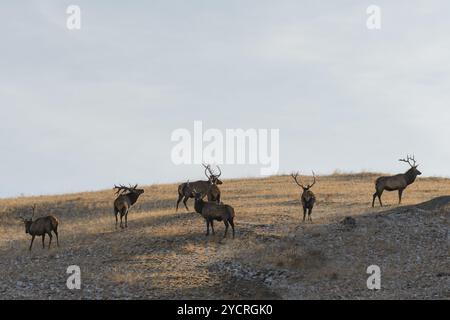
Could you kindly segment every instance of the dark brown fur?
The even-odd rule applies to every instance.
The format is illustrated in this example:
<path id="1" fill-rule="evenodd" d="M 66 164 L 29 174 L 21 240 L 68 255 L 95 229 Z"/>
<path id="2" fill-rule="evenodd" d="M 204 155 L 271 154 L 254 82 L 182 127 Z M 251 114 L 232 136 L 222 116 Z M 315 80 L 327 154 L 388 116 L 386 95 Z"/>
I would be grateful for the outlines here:
<path id="1" fill-rule="evenodd" d="M 221 173 L 217 175 L 212 172 L 209 165 L 203 165 L 205 168 L 205 174 L 208 179 L 207 181 L 202 180 L 191 182 L 183 183 L 178 186 L 178 198 L 176 206 L 176 212 L 178 209 L 179 203 L 183 198 L 183 203 L 187 211 L 189 211 L 187 204 L 188 198 L 194 198 L 193 189 L 197 190 L 201 194 L 203 199 L 206 195 L 209 202 L 210 201 L 214 201 L 220 204 L 220 189 L 216 186 L 222 184 L 222 182 L 219 178 Z"/>
<path id="2" fill-rule="evenodd" d="M 311 215 L 314 205 L 316 201 L 316 198 L 314 194 L 310 189 L 312 188 L 316 181 L 315 176 L 313 171 L 314 182 L 310 185 L 305 186 L 301 184 L 297 181 L 298 173 L 294 175 L 294 174 L 291 175 L 294 180 L 303 190 L 302 194 L 301 195 L 301 201 L 303 209 L 303 222 L 305 222 L 306 215 L 308 215 L 308 221 L 312 221 Z"/>
<path id="3" fill-rule="evenodd" d="M 57 240 L 57 245 L 59 248 L 58 225 L 59 223 L 57 218 L 53 216 L 49 216 L 41 217 L 33 221 L 33 218 L 36 206 L 32 206 L 33 212 L 31 219 L 23 219 L 22 217 L 25 227 L 25 232 L 31 235 L 32 237 L 29 249 L 31 251 L 34 240 L 36 236 L 42 236 L 42 247 L 45 248 L 44 242 L 46 233 L 49 237 L 49 242 L 48 246 L 49 250 L 52 240 L 52 232 L 54 232 L 56 236 Z"/>
<path id="4" fill-rule="evenodd" d="M 422 174 L 417 168 L 418 165 L 415 164 L 414 156 L 412 159 L 408 155 L 407 160 L 401 159 L 398 161 L 407 162 L 411 167 L 409 170 L 403 174 L 399 174 L 392 176 L 386 176 L 377 178 L 375 185 L 376 190 L 373 196 L 372 207 L 374 207 L 376 196 L 379 200 L 380 206 L 383 206 L 381 199 L 381 196 L 384 190 L 389 191 L 398 191 L 399 200 L 399 204 L 401 204 L 402 194 L 406 187 L 411 184 L 415 181 L 417 176 Z M 413 165 L 409 161 L 411 160 L 414 161 Z"/>
<path id="5" fill-rule="evenodd" d="M 224 239 L 226 236 L 228 231 L 229 225 L 231 225 L 233 238 L 235 237 L 235 230 L 234 221 L 235 213 L 234 208 L 228 205 L 222 204 L 218 204 L 214 202 L 205 202 L 202 198 L 201 193 L 195 192 L 194 190 L 195 197 L 195 201 L 194 206 L 197 213 L 200 213 L 206 222 L 207 230 L 206 236 L 210 235 L 209 234 L 209 227 L 211 224 L 212 233 L 215 234 L 214 225 L 214 220 L 219 221 L 223 221 L 225 226 Z"/>
<path id="6" fill-rule="evenodd" d="M 137 184 L 136 186 L 130 188 L 122 186 L 116 187 L 115 185 L 115 189 L 118 189 L 117 194 L 122 191 L 126 191 L 126 193 L 122 193 L 115 199 L 114 204 L 114 211 L 116 223 L 115 226 L 117 230 L 118 218 L 118 213 L 120 213 L 120 227 L 122 228 L 127 227 L 127 216 L 130 209 L 137 201 L 140 195 L 144 193 L 144 189 L 137 189 Z M 125 215 L 125 226 L 123 226 L 123 218 Z"/>

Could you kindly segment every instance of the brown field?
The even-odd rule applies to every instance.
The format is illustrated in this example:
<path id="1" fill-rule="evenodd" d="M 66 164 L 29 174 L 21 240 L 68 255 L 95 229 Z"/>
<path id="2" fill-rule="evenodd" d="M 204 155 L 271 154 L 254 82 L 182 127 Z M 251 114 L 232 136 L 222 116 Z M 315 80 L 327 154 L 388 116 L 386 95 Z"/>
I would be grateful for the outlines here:
<path id="1" fill-rule="evenodd" d="M 222 239 L 224 225 L 216 222 L 216 236 L 205 237 L 205 223 L 199 214 L 193 212 L 193 201 L 189 200 L 190 213 L 183 208 L 176 212 L 177 185 L 149 185 L 129 215 L 128 229 L 115 231 L 112 207 L 115 193 L 111 190 L 89 193 L 0 200 L 0 299 L 285 299 L 450 299 L 450 197 L 440 197 L 450 195 L 450 179 L 420 178 L 404 192 L 403 206 L 397 206 L 397 192 L 385 193 L 383 197 L 385 208 L 371 208 L 374 174 L 363 174 L 320 176 L 314 188 L 318 201 L 312 215 L 313 223 L 301 223 L 299 189 L 289 176 L 277 176 L 264 179 L 225 180 L 221 188 L 223 201 L 234 206 L 236 211 L 236 239 Z M 29 214 L 32 203 L 38 204 L 37 215 L 55 214 L 60 221 L 60 248 L 42 249 L 40 238 L 36 238 L 32 252 L 27 251 L 31 236 L 25 234 L 23 224 L 15 218 L 21 213 Z M 77 265 L 81 267 L 82 290 L 69 290 L 66 286 L 68 265 Z M 381 268 L 381 290 L 368 290 L 366 268 L 373 263 Z M 345 226 L 339 222 L 348 215 L 356 219 L 356 227 Z"/>

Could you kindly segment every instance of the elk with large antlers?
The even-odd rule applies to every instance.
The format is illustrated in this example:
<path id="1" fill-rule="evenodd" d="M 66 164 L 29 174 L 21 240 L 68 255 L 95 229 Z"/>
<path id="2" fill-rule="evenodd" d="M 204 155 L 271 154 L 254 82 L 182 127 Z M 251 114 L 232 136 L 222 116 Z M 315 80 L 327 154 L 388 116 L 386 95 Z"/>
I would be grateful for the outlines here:
<path id="1" fill-rule="evenodd" d="M 308 214 L 308 221 L 312 221 L 311 215 L 316 199 L 315 195 L 314 194 L 310 189 L 313 187 L 316 182 L 316 178 L 314 172 L 313 173 L 313 178 L 314 180 L 312 184 L 304 186 L 303 184 L 299 183 L 297 179 L 298 175 L 298 171 L 295 175 L 291 174 L 292 177 L 298 186 L 300 186 L 303 190 L 302 194 L 301 195 L 301 201 L 303 208 L 303 222 L 305 222 L 306 215 Z"/>
<path id="2" fill-rule="evenodd" d="M 42 247 L 45 248 L 45 244 L 44 243 L 45 239 L 45 235 L 48 234 L 49 238 L 49 242 L 48 246 L 49 250 L 52 240 L 52 232 L 54 232 L 56 236 L 57 240 L 57 245 L 59 248 L 58 227 L 58 219 L 51 215 L 39 218 L 33 221 L 34 216 L 36 208 L 36 205 L 32 205 L 32 214 L 30 219 L 26 219 L 20 215 L 20 219 L 24 222 L 26 234 L 30 234 L 32 237 L 29 249 L 31 251 L 34 240 L 36 236 L 42 236 Z"/>
<path id="3" fill-rule="evenodd" d="M 374 207 L 376 196 L 379 200 L 380 206 L 382 206 L 381 196 L 384 190 L 389 191 L 393 191 L 398 190 L 399 204 L 401 203 L 402 198 L 402 194 L 406 187 L 414 182 L 417 176 L 422 174 L 417 168 L 416 162 L 415 158 L 408 155 L 406 159 L 399 159 L 399 161 L 407 163 L 410 165 L 410 169 L 406 172 L 402 174 L 398 174 L 393 176 L 388 176 L 380 177 L 376 180 L 375 185 L 376 191 L 373 195 L 372 207 Z"/>
<path id="4" fill-rule="evenodd" d="M 127 226 L 127 216 L 130 209 L 137 201 L 140 195 L 144 193 L 144 189 L 137 189 L 137 185 L 128 187 L 122 185 L 118 186 L 114 185 L 114 189 L 118 190 L 116 192 L 117 197 L 114 202 L 114 211 L 116 222 L 115 226 L 117 230 L 118 218 L 118 214 L 120 211 L 120 228 L 124 228 L 122 220 L 125 215 L 125 229 Z"/>
<path id="5" fill-rule="evenodd" d="M 214 201 L 220 204 L 220 190 L 217 185 L 223 184 L 219 178 L 222 174 L 221 170 L 218 165 L 217 168 L 219 172 L 217 173 L 211 169 L 211 166 L 203 164 L 205 170 L 205 174 L 208 179 L 207 181 L 201 180 L 193 182 L 182 183 L 178 187 L 178 198 L 176 206 L 176 210 L 178 210 L 179 203 L 183 198 L 183 203 L 185 207 L 188 212 L 187 202 L 189 198 L 194 198 L 193 189 L 195 188 L 201 194 L 203 199 L 206 195 L 209 201 Z"/>

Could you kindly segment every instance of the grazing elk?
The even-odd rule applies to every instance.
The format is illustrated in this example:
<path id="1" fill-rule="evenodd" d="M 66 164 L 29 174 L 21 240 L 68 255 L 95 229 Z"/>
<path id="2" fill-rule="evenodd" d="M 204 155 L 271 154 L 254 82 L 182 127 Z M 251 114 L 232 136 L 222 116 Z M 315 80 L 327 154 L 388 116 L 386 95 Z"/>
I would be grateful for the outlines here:
<path id="1" fill-rule="evenodd" d="M 298 175 L 298 171 L 295 175 L 291 174 L 292 177 L 298 186 L 300 186 L 303 190 L 302 194 L 301 195 L 301 201 L 303 208 L 303 222 L 305 222 L 306 214 L 308 214 L 308 221 L 312 221 L 311 215 L 316 199 L 316 198 L 314 194 L 310 189 L 313 187 L 316 182 L 316 178 L 314 172 L 313 173 L 312 171 L 314 180 L 312 184 L 310 185 L 305 186 L 299 183 L 297 179 Z"/>
<path id="2" fill-rule="evenodd" d="M 408 163 L 410 165 L 410 169 L 406 172 L 402 174 L 398 174 L 393 176 L 385 176 L 377 178 L 375 185 L 376 191 L 373 195 L 372 207 L 374 207 L 376 196 L 379 200 L 380 206 L 382 206 L 381 196 L 384 190 L 389 191 L 393 191 L 398 190 L 399 204 L 401 204 L 402 194 L 406 187 L 414 182 L 417 176 L 423 174 L 417 169 L 416 160 L 408 155 L 406 159 L 399 159 L 399 161 Z"/>
<path id="3" fill-rule="evenodd" d="M 222 173 L 220 167 L 217 166 L 219 173 L 217 174 L 211 170 L 210 165 L 203 164 L 205 170 L 205 174 L 208 179 L 207 181 L 203 180 L 192 182 L 183 183 L 178 186 L 178 198 L 176 206 L 176 212 L 178 209 L 179 203 L 183 198 L 183 203 L 185 207 L 188 212 L 187 202 L 189 198 L 194 198 L 193 189 L 194 187 L 201 194 L 203 199 L 206 195 L 209 201 L 215 201 L 220 204 L 220 190 L 217 185 L 223 184 L 219 178 Z"/>
<path id="4" fill-rule="evenodd" d="M 24 222 L 26 234 L 30 234 L 32 237 L 29 249 L 31 251 L 34 240 L 36 236 L 42 236 L 42 247 L 45 248 L 45 235 L 48 234 L 49 240 L 48 248 L 49 250 L 52 240 L 52 232 L 54 232 L 56 236 L 57 241 L 57 245 L 59 248 L 58 227 L 58 219 L 51 215 L 39 218 L 33 221 L 34 216 L 36 208 L 36 205 L 32 205 L 32 215 L 30 219 L 26 219 L 21 216 L 21 220 Z"/>
<path id="5" fill-rule="evenodd" d="M 194 200 L 195 198 L 194 206 L 197 213 L 200 213 L 206 222 L 207 230 L 206 236 L 210 235 L 209 234 L 209 226 L 211 225 L 213 235 L 215 234 L 214 225 L 214 220 L 223 221 L 225 226 L 225 230 L 223 238 L 227 236 L 229 225 L 231 225 L 233 238 L 235 237 L 235 229 L 234 222 L 235 212 L 233 207 L 229 205 L 223 204 L 218 204 L 214 202 L 205 202 L 203 199 L 202 193 L 193 188 Z"/>
<path id="6" fill-rule="evenodd" d="M 144 193 L 144 189 L 137 189 L 137 183 L 134 187 L 130 186 L 131 187 L 126 187 L 122 185 L 118 186 L 114 186 L 114 189 L 117 189 L 116 193 L 117 197 L 114 202 L 114 211 L 116 222 L 115 226 L 117 230 L 118 218 L 117 216 L 120 211 L 120 227 L 124 229 L 122 220 L 125 215 L 125 229 L 127 226 L 127 216 L 130 209 L 137 201 L 140 195 Z"/>

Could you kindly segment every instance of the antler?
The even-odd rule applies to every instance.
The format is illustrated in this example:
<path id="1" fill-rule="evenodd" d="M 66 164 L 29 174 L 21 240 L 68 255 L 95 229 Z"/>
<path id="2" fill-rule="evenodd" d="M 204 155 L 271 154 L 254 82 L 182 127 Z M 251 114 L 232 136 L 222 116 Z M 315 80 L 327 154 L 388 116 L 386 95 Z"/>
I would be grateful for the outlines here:
<path id="1" fill-rule="evenodd" d="M 408 155 L 407 154 L 407 158 L 406 160 L 404 159 L 399 159 L 399 161 L 408 163 L 411 167 L 416 167 L 416 161 L 414 155 L 411 157 Z M 412 164 L 410 161 L 410 160 L 414 162 Z"/>
<path id="2" fill-rule="evenodd" d="M 132 191 L 136 189 L 138 185 L 136 184 L 133 188 L 130 184 L 130 187 L 128 187 L 121 185 L 117 186 L 115 184 L 113 189 L 117 189 L 116 194 L 118 194 L 125 191 Z"/>
<path id="3" fill-rule="evenodd" d="M 414 154 L 411 159 L 413 162 L 413 166 L 416 167 L 416 162 Z"/>
<path id="4" fill-rule="evenodd" d="M 32 214 L 31 219 L 35 218 L 34 217 L 35 212 L 36 208 L 36 204 L 33 204 L 32 208 L 31 206 L 32 210 Z"/>
<path id="5" fill-rule="evenodd" d="M 312 171 L 313 176 L 314 180 L 313 182 L 309 187 L 309 188 L 314 187 L 312 186 L 316 183 L 316 179 L 314 171 Z"/>
<path id="6" fill-rule="evenodd" d="M 117 190 L 115 194 L 118 194 L 125 189 L 127 188 L 124 186 L 116 186 L 115 184 L 113 189 L 117 189 Z"/>
<path id="7" fill-rule="evenodd" d="M 304 186 L 297 181 L 297 178 L 299 173 L 298 172 L 294 175 L 295 174 L 291 173 L 291 176 L 297 184 L 299 186 L 302 188 L 306 188 Z"/>
<path id="8" fill-rule="evenodd" d="M 210 165 L 206 165 L 202 163 L 202 164 L 205 168 L 205 174 L 209 181 L 211 179 L 210 175 L 209 177 L 207 173 L 208 170 L 211 175 Z"/>
<path id="9" fill-rule="evenodd" d="M 215 176 L 218 178 L 220 177 L 222 173 L 220 168 L 217 164 L 216 166 L 219 171 L 219 174 Z"/>
<path id="10" fill-rule="evenodd" d="M 297 179 L 297 178 L 299 174 L 298 172 L 294 175 L 295 174 L 291 174 L 292 177 L 297 184 L 298 185 L 302 188 L 306 189 L 306 188 L 310 189 L 309 188 L 313 187 L 316 182 L 316 177 L 314 171 L 312 171 L 313 175 L 313 178 L 314 180 L 312 184 L 307 186 L 308 187 L 306 187 L 298 182 Z"/>
<path id="11" fill-rule="evenodd" d="M 219 172 L 217 175 L 216 172 L 211 169 L 211 165 L 207 164 L 209 165 L 202 164 L 205 168 L 205 174 L 209 180 L 213 177 L 219 178 L 220 177 L 222 173 L 220 168 L 217 164 L 216 167 L 219 171 Z M 208 177 L 207 171 L 209 172 L 209 176 Z"/>

